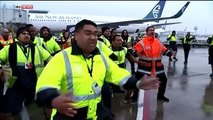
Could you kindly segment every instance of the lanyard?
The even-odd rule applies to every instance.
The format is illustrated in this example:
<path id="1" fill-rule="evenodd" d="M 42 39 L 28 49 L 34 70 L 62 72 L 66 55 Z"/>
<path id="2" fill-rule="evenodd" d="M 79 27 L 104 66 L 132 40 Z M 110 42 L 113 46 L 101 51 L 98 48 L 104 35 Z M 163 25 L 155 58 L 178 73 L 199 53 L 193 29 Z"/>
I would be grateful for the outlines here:
<path id="1" fill-rule="evenodd" d="M 86 61 L 86 58 L 84 56 L 85 62 L 86 62 L 88 71 L 91 77 L 92 77 L 93 65 L 93 55 L 91 58 L 91 68 L 89 67 Z"/>
<path id="2" fill-rule="evenodd" d="M 24 46 L 20 46 L 22 45 L 18 44 L 20 47 L 22 51 L 27 59 L 28 61 L 30 50 L 32 49 L 27 50 L 28 48 L 27 46 L 27 48 Z"/>

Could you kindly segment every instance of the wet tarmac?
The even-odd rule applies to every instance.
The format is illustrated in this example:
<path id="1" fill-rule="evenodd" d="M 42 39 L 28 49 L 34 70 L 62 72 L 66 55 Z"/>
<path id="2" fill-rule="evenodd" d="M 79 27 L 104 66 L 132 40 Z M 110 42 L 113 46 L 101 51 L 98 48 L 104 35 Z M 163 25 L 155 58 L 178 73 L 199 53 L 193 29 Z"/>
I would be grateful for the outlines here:
<path id="1" fill-rule="evenodd" d="M 169 98 L 170 102 L 157 101 L 157 90 L 150 90 L 147 96 L 149 100 L 148 102 L 145 101 L 143 108 L 143 112 L 139 113 L 138 114 L 142 114 L 143 120 L 213 120 L 213 80 L 209 76 L 211 72 L 210 64 L 209 66 L 208 61 L 208 48 L 192 48 L 189 54 L 188 64 L 184 64 L 184 54 L 182 48 L 178 48 L 177 57 L 178 61 L 173 61 L 169 62 L 167 56 L 163 57 L 163 62 L 165 66 L 165 71 L 168 77 L 167 89 L 165 96 Z M 113 103 L 112 110 L 116 116 L 116 120 L 135 120 L 137 115 L 137 109 L 137 105 L 127 104 L 122 103 L 123 94 L 114 94 L 113 99 Z M 144 114 L 145 110 L 148 110 L 149 114 Z M 137 120 L 142 120 L 142 118 L 137 118 Z"/>
<path id="2" fill-rule="evenodd" d="M 174 62 L 174 61 L 169 62 L 167 56 L 163 57 L 163 62 L 165 66 L 165 71 L 168 77 L 167 89 L 165 96 L 169 98 L 170 102 L 157 101 L 156 97 L 157 93 L 157 90 L 152 90 L 148 91 L 146 95 L 141 94 L 140 101 L 144 104 L 124 104 L 122 101 L 125 95 L 120 93 L 113 94 L 112 102 L 112 111 L 115 115 L 117 120 L 213 120 L 213 81 L 209 76 L 211 72 L 210 64 L 209 66 L 208 61 L 208 48 L 195 48 L 191 49 L 188 60 L 189 62 L 186 66 L 184 63 L 184 54 L 182 49 L 178 47 L 178 53 L 177 55 L 178 61 Z M 129 64 L 127 64 L 127 68 L 130 68 Z M 143 97 L 145 97 L 145 101 L 143 101 Z"/>

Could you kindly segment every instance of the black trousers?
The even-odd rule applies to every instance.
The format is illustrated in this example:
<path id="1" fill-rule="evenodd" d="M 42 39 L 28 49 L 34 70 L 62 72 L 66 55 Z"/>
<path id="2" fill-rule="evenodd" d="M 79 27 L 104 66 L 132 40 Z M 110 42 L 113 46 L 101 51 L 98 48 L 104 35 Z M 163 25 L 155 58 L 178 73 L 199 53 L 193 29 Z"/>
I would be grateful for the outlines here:
<path id="1" fill-rule="evenodd" d="M 131 73 L 134 74 L 135 74 L 135 65 L 134 61 L 133 61 L 130 59 L 127 60 L 130 62 L 131 68 Z M 128 49 L 128 53 L 132 55 L 133 56 L 134 56 L 133 53 L 133 49 Z"/>
<path id="2" fill-rule="evenodd" d="M 133 95 L 131 99 L 134 101 L 137 101 L 138 97 L 139 89 L 134 89 Z M 136 71 L 135 76 L 138 80 L 142 77 L 143 77 L 144 74 L 139 72 L 137 72 Z"/>
<path id="3" fill-rule="evenodd" d="M 131 67 L 131 73 L 132 75 L 135 74 L 135 63 L 131 60 L 129 60 Z"/>
<path id="4" fill-rule="evenodd" d="M 190 49 L 190 46 L 187 46 L 183 45 L 184 53 L 184 59 L 186 63 L 188 61 L 188 57 Z"/>
<path id="5" fill-rule="evenodd" d="M 161 82 L 160 84 L 160 88 L 159 86 L 157 97 L 163 97 L 165 93 L 167 84 L 167 78 L 165 73 L 162 73 L 156 76 L 158 77 L 160 82 Z M 139 90 L 137 89 L 135 89 L 133 95 L 132 99 L 135 100 L 137 100 L 138 96 L 138 94 Z M 144 74 L 142 73 L 136 72 L 136 78 L 139 79 L 142 77 L 143 77 Z"/>
<path id="6" fill-rule="evenodd" d="M 102 87 L 101 96 L 102 94 L 102 100 L 104 107 L 109 108 L 107 109 L 111 110 L 112 98 L 112 91 L 110 85 L 111 84 L 104 81 L 104 83 Z"/>
<path id="7" fill-rule="evenodd" d="M 161 82 L 160 84 L 160 88 L 159 86 L 157 97 L 163 97 L 165 93 L 167 84 L 167 78 L 165 73 L 162 73 L 156 76 L 158 77 L 160 82 Z"/>

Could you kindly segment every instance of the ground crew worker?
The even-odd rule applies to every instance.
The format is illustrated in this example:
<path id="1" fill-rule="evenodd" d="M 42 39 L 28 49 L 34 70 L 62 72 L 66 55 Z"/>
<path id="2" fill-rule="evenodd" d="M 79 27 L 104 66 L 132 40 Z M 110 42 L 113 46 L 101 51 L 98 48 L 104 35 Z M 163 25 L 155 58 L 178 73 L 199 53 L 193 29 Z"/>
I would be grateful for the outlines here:
<path id="1" fill-rule="evenodd" d="M 101 52 L 102 51 L 106 56 L 109 56 L 111 60 L 117 60 L 117 56 L 113 53 L 111 49 L 109 49 L 109 48 L 111 45 L 110 38 L 111 40 L 111 33 L 109 28 L 108 27 L 104 27 L 100 30 L 102 31 L 102 35 L 100 36 L 100 34 L 99 29 L 97 35 L 101 37 L 98 37 L 97 46 Z M 104 106 L 110 110 L 111 110 L 111 106 L 112 92 L 110 85 L 108 82 L 104 81 L 104 82 L 101 93 L 102 93 L 102 99 Z M 107 46 L 108 48 L 106 48 Z M 106 45 L 103 45 L 104 44 Z"/>
<path id="2" fill-rule="evenodd" d="M 28 24 L 24 26 L 27 28 L 27 29 L 30 35 L 30 39 L 32 43 L 42 46 L 43 40 L 44 39 L 41 39 L 38 35 L 37 37 L 37 32 L 35 27 L 31 24 Z"/>
<path id="3" fill-rule="evenodd" d="M 13 41 L 12 37 L 9 33 L 9 30 L 5 28 L 2 30 L 2 34 L 0 36 L 0 44 L 3 46 L 9 45 L 13 43 Z"/>
<path id="4" fill-rule="evenodd" d="M 114 60 L 115 63 L 121 68 L 126 68 L 125 58 L 128 57 L 126 58 L 132 59 L 132 62 L 133 60 L 136 64 L 138 62 L 137 59 L 136 59 L 131 55 L 127 49 L 127 48 L 122 46 L 123 40 L 121 36 L 122 35 L 115 35 L 112 39 L 112 43 L 111 47 L 110 47 L 114 54 L 117 56 L 118 60 Z"/>
<path id="5" fill-rule="evenodd" d="M 209 57 L 208 58 L 210 59 L 208 60 L 210 65 L 211 65 L 212 73 L 211 72 L 210 77 L 213 77 L 213 35 L 211 36 L 209 36 L 207 40 L 207 42 L 209 45 L 208 54 L 209 52 Z"/>
<path id="6" fill-rule="evenodd" d="M 126 70 L 118 67 L 117 65 L 101 52 L 100 52 L 96 46 L 97 42 L 97 25 L 93 22 L 89 20 L 83 20 L 76 24 L 75 29 L 75 40 L 70 48 L 66 49 L 54 56 L 51 60 L 47 65 L 38 80 L 36 89 L 37 93 L 37 98 L 36 98 L 38 105 L 43 105 L 50 106 L 58 111 L 56 113 L 53 117 L 53 120 L 63 119 L 76 120 L 114 120 L 107 110 L 104 108 L 100 102 L 101 100 L 101 88 L 103 84 L 104 80 L 121 86 L 126 89 L 131 89 L 137 87 L 141 89 L 148 89 L 157 88 L 159 83 L 157 79 L 153 77 L 151 81 L 145 77 L 138 81 L 133 77 L 130 76 L 130 73 Z M 58 71 L 55 70 L 57 67 Z"/>
<path id="7" fill-rule="evenodd" d="M 107 27 L 103 27 L 102 29 L 101 27 L 102 34 L 98 39 L 98 40 L 104 42 L 102 43 L 106 44 L 107 47 L 110 47 L 111 45 L 109 41 L 110 37 L 110 29 Z"/>
<path id="8" fill-rule="evenodd" d="M 128 52 L 132 54 L 133 56 L 133 51 L 132 46 L 133 48 L 133 43 L 131 37 L 129 35 L 127 30 L 123 30 L 121 34 L 121 36 L 123 40 L 123 46 L 128 48 Z M 130 59 L 128 59 L 130 63 L 131 67 L 131 73 L 134 74 L 135 74 L 135 65 L 134 61 L 133 61 Z"/>
<path id="9" fill-rule="evenodd" d="M 0 50 L 5 46 L 9 45 L 13 43 L 13 40 L 10 34 L 9 35 L 9 30 L 5 28 L 2 30 L 2 34 L 0 36 Z M 4 87 L 4 83 L 1 79 L 0 77 L 0 100 L 3 95 Z"/>
<path id="10" fill-rule="evenodd" d="M 173 59 L 176 61 L 177 61 L 176 55 L 177 53 L 177 40 L 176 31 L 172 31 L 172 34 L 167 37 L 167 41 L 169 41 L 169 49 L 173 51 L 174 52 L 173 55 Z M 169 56 L 169 61 L 172 61 L 172 58 L 170 57 Z"/>
<path id="11" fill-rule="evenodd" d="M 53 56 L 61 50 L 61 49 L 57 42 L 56 41 L 57 38 L 51 34 L 49 28 L 45 26 L 43 26 L 40 30 L 40 36 L 43 40 L 42 46 Z"/>
<path id="12" fill-rule="evenodd" d="M 67 48 L 71 46 L 71 43 L 72 39 L 70 35 L 70 32 L 67 30 L 66 29 L 63 33 L 62 37 L 59 38 L 58 43 L 60 46 L 62 50 Z"/>
<path id="13" fill-rule="evenodd" d="M 108 108 L 110 111 L 111 107 L 111 102 L 112 92 L 110 87 L 108 83 L 104 83 L 103 87 L 102 88 L 102 92 L 101 90 L 102 94 L 102 98 L 104 106 Z M 103 42 L 99 41 L 97 41 L 97 43 L 96 47 L 101 51 L 112 60 L 118 60 L 117 56 L 115 55 L 111 49 L 106 46 Z"/>
<path id="14" fill-rule="evenodd" d="M 181 38 L 184 51 L 184 64 L 187 64 L 188 62 L 188 57 L 191 46 L 192 41 L 196 38 L 195 37 L 190 35 L 190 32 L 187 32 L 187 35 L 184 36 L 184 38 Z"/>
<path id="15" fill-rule="evenodd" d="M 157 76 L 161 82 L 160 85 L 157 97 L 158 100 L 162 100 L 167 102 L 170 100 L 164 96 L 166 88 L 167 80 L 167 78 L 164 71 L 164 67 L 161 61 L 163 55 L 171 56 L 172 54 L 172 52 L 165 47 L 158 39 L 154 37 L 155 35 L 155 30 L 153 26 L 149 26 L 146 30 L 146 37 L 144 38 L 134 46 L 134 48 L 136 51 L 139 57 L 139 59 L 141 62 L 141 64 L 138 64 L 138 69 L 136 75 L 136 77 L 140 77 L 139 78 L 145 74 L 152 76 Z M 137 96 L 137 94 L 135 97 L 136 100 Z"/>
<path id="16" fill-rule="evenodd" d="M 102 96 L 103 105 L 110 110 L 111 110 L 111 106 L 112 102 L 111 103 L 112 95 L 112 91 L 109 83 L 108 83 L 104 81 L 104 84 L 103 84 L 101 92 Z M 113 53 L 113 51 L 102 42 L 98 40 L 97 43 L 96 47 L 102 52 L 105 54 L 103 55 L 110 56 L 108 57 L 112 60 L 118 60 L 117 56 Z"/>
<path id="17" fill-rule="evenodd" d="M 117 56 L 118 60 L 114 60 L 115 63 L 121 68 L 127 69 L 126 68 L 126 58 L 130 59 L 136 63 L 138 63 L 138 60 L 134 58 L 132 54 L 130 53 L 129 52 L 126 47 L 124 47 L 122 46 L 123 42 L 123 38 L 122 40 L 121 35 L 115 35 L 112 39 L 112 44 L 111 48 L 114 54 Z M 129 103 L 131 99 L 131 95 L 133 91 L 131 90 L 127 90 L 127 92 L 123 101 L 125 103 Z M 119 88 L 121 87 L 112 84 L 113 92 L 124 92 Z"/>
<path id="18" fill-rule="evenodd" d="M 13 120 L 13 115 L 17 114 L 21 111 L 23 103 L 27 106 L 35 106 L 35 104 L 33 105 L 34 101 L 35 89 L 37 79 L 41 73 L 44 67 L 44 61 L 48 61 L 51 59 L 51 55 L 44 49 L 40 46 L 38 46 L 30 42 L 30 37 L 29 33 L 26 28 L 22 27 L 17 30 L 16 36 L 17 34 L 17 42 L 15 42 L 9 46 L 5 46 L 0 52 L 0 64 L 9 64 L 12 70 L 12 75 L 11 79 L 8 79 L 8 88 L 0 103 L 0 106 L 1 120 Z M 43 110 L 38 108 L 34 108 L 36 109 L 31 109 L 29 112 L 32 119 L 30 120 L 45 119 L 45 117 L 41 118 L 41 114 L 43 114 Z M 1 75 L 5 75 L 1 73 L 0 73 Z M 31 114 L 31 110 L 32 112 L 34 114 Z M 0 76 L 0 77 L 4 77 L 5 76 Z"/>

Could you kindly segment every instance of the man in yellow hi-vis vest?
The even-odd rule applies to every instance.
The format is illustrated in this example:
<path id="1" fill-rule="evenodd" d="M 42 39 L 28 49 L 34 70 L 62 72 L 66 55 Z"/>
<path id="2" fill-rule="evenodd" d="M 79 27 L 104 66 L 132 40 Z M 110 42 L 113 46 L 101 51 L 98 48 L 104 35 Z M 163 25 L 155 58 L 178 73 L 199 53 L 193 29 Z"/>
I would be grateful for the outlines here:
<path id="1" fill-rule="evenodd" d="M 190 36 L 190 32 L 186 32 L 188 33 L 182 38 L 179 39 L 183 41 L 182 42 L 184 53 L 184 64 L 187 64 L 188 62 L 188 57 L 192 42 L 194 41 L 195 37 L 191 35 Z"/>
<path id="2" fill-rule="evenodd" d="M 38 80 L 36 90 L 37 96 L 36 100 L 39 105 L 43 105 L 51 107 L 57 110 L 52 113 L 52 120 L 62 120 L 66 119 L 73 120 L 114 120 L 113 116 L 103 106 L 101 102 L 101 90 L 104 80 L 111 83 L 118 85 L 126 89 L 131 89 L 136 88 L 148 90 L 149 89 L 155 89 L 159 87 L 159 83 L 157 78 L 150 78 L 150 79 L 146 76 L 138 80 L 130 74 L 127 70 L 120 68 L 111 60 L 106 56 L 96 47 L 97 41 L 97 25 L 93 22 L 89 20 L 83 20 L 76 24 L 75 29 L 75 39 L 71 47 L 64 50 L 55 55 L 47 65 Z"/>
<path id="3" fill-rule="evenodd" d="M 102 34 L 98 39 L 98 40 L 104 42 L 102 43 L 106 44 L 107 47 L 110 47 L 111 45 L 111 43 L 109 41 L 111 33 L 110 34 L 110 29 L 107 27 L 103 27 L 102 29 L 101 27 Z"/>
<path id="4" fill-rule="evenodd" d="M 16 33 L 17 37 L 17 41 L 8 46 L 6 46 L 1 50 L 0 51 L 0 65 L 9 65 L 11 69 L 12 73 L 12 75 L 8 75 L 7 78 L 9 79 L 3 79 L 5 80 L 7 85 L 7 89 L 5 94 L 2 98 L 0 104 L 0 119 L 3 120 L 13 120 L 14 115 L 16 115 L 22 111 L 23 105 L 23 104 L 28 107 L 34 107 L 34 109 L 28 109 L 28 110 L 31 120 L 44 119 L 46 118 L 43 114 L 43 109 L 36 107 L 35 104 L 34 98 L 37 79 L 40 75 L 44 67 L 44 63 L 47 62 L 46 63 L 51 59 L 51 55 L 43 48 L 42 47 L 35 44 L 31 43 L 29 33 L 25 27 L 20 27 L 17 31 Z M 6 78 L 5 75 L 5 70 L 0 70 L 0 78 Z"/>
<path id="5" fill-rule="evenodd" d="M 169 49 L 173 51 L 173 59 L 176 61 L 177 61 L 176 55 L 177 53 L 177 40 L 176 31 L 172 31 L 172 34 L 167 37 L 167 39 L 169 42 Z M 170 57 L 169 56 L 169 61 L 172 61 L 172 58 Z"/>

